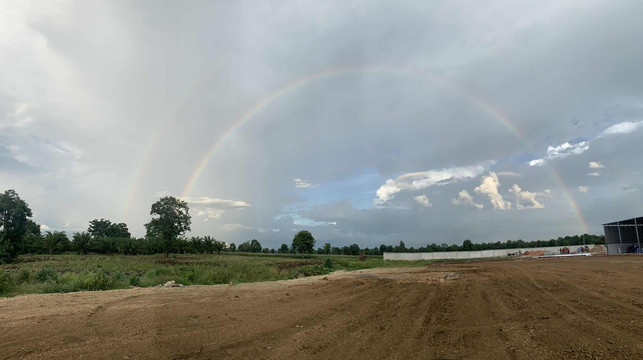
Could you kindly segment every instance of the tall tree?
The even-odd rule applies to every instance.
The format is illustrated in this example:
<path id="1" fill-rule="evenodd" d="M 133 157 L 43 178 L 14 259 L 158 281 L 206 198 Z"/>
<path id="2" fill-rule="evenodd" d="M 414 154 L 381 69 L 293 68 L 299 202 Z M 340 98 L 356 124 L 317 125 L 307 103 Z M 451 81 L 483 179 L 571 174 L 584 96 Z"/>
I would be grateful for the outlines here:
<path id="1" fill-rule="evenodd" d="M 152 205 L 150 215 L 155 216 L 149 223 L 145 224 L 147 236 L 151 238 L 160 238 L 163 242 L 166 257 L 168 257 L 174 243 L 177 237 L 190 230 L 191 220 L 189 213 L 189 208 L 187 202 L 181 200 L 171 196 L 162 197 L 161 199 Z"/>
<path id="2" fill-rule="evenodd" d="M 112 223 L 110 220 L 101 218 L 102 219 L 95 219 L 89 222 L 89 226 L 88 231 L 92 237 L 97 238 L 128 238 L 131 236 L 125 223 Z"/>
<path id="3" fill-rule="evenodd" d="M 315 243 L 315 239 L 310 231 L 302 230 L 297 233 L 293 238 L 292 247 L 294 249 L 298 252 L 303 254 L 304 253 L 312 253 Z"/>
<path id="4" fill-rule="evenodd" d="M 250 251 L 256 253 L 262 252 L 262 246 L 258 240 L 254 239 L 252 239 L 250 243 Z"/>
<path id="5" fill-rule="evenodd" d="M 32 215 L 32 212 L 25 201 L 21 199 L 14 190 L 6 190 L 0 197 L 0 261 L 12 261 L 23 248 L 25 235 L 29 227 L 29 219 Z"/>
<path id="6" fill-rule="evenodd" d="M 330 254 L 331 252 L 331 244 L 329 243 L 325 243 L 324 246 L 323 250 L 325 254 Z"/>

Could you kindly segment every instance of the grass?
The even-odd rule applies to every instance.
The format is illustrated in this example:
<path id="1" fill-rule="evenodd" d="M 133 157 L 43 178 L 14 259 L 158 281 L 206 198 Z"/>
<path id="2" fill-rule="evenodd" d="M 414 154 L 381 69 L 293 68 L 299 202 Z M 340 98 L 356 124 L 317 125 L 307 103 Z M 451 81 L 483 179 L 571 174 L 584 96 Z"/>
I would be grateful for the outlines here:
<path id="1" fill-rule="evenodd" d="M 226 254 L 217 255 L 194 254 L 172 255 L 167 259 L 162 255 L 143 255 L 137 256 L 115 255 L 28 255 L 19 257 L 16 263 L 0 265 L 0 296 L 11 296 L 34 293 L 50 293 L 118 289 L 127 288 L 131 286 L 147 287 L 159 285 L 171 280 L 186 285 L 208 285 L 283 280 L 305 276 L 324 275 L 336 270 L 355 270 L 382 267 L 411 267 L 429 264 L 433 261 L 385 261 L 380 257 L 367 257 L 366 261 L 359 261 L 357 256 L 311 255 Z"/>

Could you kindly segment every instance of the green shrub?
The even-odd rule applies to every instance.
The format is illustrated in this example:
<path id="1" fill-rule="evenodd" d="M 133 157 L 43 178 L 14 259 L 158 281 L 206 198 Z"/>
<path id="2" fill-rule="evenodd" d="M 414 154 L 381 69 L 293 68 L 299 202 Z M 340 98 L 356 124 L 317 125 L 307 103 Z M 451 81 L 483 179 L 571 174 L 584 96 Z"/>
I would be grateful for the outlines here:
<path id="1" fill-rule="evenodd" d="M 35 273 L 35 278 L 40 282 L 45 282 L 49 280 L 55 281 L 57 280 L 59 275 L 57 271 L 53 269 L 49 268 L 44 268 Z"/>
<path id="2" fill-rule="evenodd" d="M 29 283 L 31 280 L 31 273 L 29 269 L 25 268 L 19 271 L 16 276 L 16 283 L 18 284 L 25 283 Z"/>
<path id="3" fill-rule="evenodd" d="M 328 269 L 332 269 L 333 267 L 333 263 L 331 259 L 330 258 L 326 258 L 325 262 L 324 263 L 324 267 Z"/>
<path id="4" fill-rule="evenodd" d="M 311 276 L 327 274 L 330 272 L 329 269 L 323 266 L 319 265 L 305 265 L 307 266 L 302 266 L 297 268 L 296 271 L 296 275 L 303 276 Z"/>
<path id="5" fill-rule="evenodd" d="M 133 286 L 139 286 L 141 278 L 137 275 L 131 275 L 128 280 L 130 285 Z"/>
<path id="6" fill-rule="evenodd" d="M 9 293 L 14 288 L 14 284 L 11 278 L 7 272 L 2 271 L 1 273 L 0 271 L 0 295 L 3 295 Z"/>
<path id="7" fill-rule="evenodd" d="M 81 274 L 76 284 L 78 289 L 83 290 L 89 290 L 93 291 L 98 290 L 105 290 L 110 289 L 111 282 L 109 277 L 104 271 L 99 269 L 98 271 L 88 271 Z"/>

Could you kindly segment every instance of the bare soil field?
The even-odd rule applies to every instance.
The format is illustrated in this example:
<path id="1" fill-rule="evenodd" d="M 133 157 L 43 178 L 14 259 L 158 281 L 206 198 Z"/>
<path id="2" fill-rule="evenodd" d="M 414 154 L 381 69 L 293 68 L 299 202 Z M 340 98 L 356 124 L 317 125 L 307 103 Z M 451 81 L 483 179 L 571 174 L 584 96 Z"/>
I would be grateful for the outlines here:
<path id="1" fill-rule="evenodd" d="M 250 284 L 172 288 L 151 288 L 62 294 L 26 295 L 0 300 L 0 358 L 53 359 L 91 358 L 96 359 L 350 359 L 643 359 L 643 256 L 597 256 L 584 258 L 536 259 L 439 264 L 419 268 L 362 270 L 294 280 Z"/>

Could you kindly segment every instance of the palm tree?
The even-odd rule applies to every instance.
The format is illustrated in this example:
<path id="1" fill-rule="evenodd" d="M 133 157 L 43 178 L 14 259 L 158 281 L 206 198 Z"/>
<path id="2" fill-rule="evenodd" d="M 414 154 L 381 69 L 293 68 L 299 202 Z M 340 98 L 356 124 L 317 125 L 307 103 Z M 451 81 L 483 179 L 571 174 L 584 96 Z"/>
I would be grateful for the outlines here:
<path id="1" fill-rule="evenodd" d="M 213 252 L 214 248 L 213 249 L 214 241 L 215 241 L 212 237 L 208 236 L 204 236 L 206 237 L 203 237 L 203 246 L 206 252 L 211 254 Z"/>
<path id="2" fill-rule="evenodd" d="M 47 231 L 45 236 L 43 240 L 45 246 L 48 250 L 50 255 L 51 254 L 60 249 L 67 238 L 66 233 L 58 231 L 50 232 L 52 231 Z"/>
<path id="3" fill-rule="evenodd" d="M 79 255 L 82 255 L 86 253 L 90 245 L 91 239 L 91 235 L 87 232 L 82 232 L 80 233 L 76 232 L 73 236 L 73 243 L 78 250 L 79 251 Z"/>
<path id="4" fill-rule="evenodd" d="M 138 243 L 136 239 L 130 238 L 124 238 L 126 239 L 122 239 L 121 249 L 121 252 L 127 255 L 133 255 L 137 253 L 138 251 Z"/>
<path id="5" fill-rule="evenodd" d="M 192 237 L 189 239 L 189 243 L 190 242 L 194 252 L 197 253 L 201 253 L 202 241 L 200 237 Z"/>

